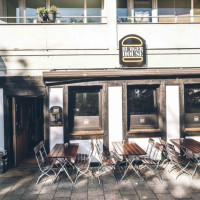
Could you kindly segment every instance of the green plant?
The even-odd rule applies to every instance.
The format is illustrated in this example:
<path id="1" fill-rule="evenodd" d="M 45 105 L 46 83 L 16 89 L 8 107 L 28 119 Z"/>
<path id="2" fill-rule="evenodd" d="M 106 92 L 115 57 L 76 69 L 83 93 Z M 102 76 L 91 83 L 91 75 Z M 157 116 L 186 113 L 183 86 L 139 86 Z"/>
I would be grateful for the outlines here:
<path id="1" fill-rule="evenodd" d="M 49 12 L 53 12 L 55 14 L 60 14 L 58 12 L 58 8 L 54 5 L 52 5 L 49 10 Z"/>
<path id="2" fill-rule="evenodd" d="M 37 12 L 40 17 L 43 17 L 48 14 L 48 10 L 44 7 L 39 7 L 38 9 L 37 7 Z"/>

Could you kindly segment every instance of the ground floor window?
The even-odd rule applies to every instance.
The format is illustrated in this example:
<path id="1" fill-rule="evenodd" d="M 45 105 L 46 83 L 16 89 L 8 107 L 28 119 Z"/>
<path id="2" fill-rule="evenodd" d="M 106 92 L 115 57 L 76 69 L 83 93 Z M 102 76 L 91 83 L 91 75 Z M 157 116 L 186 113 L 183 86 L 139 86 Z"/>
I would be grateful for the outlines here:
<path id="1" fill-rule="evenodd" d="M 102 87 L 97 86 L 90 86 L 86 87 L 74 87 L 70 88 L 69 93 L 69 127 L 71 131 L 78 130 L 100 130 L 101 128 L 101 114 L 102 106 L 101 93 Z"/>
<path id="2" fill-rule="evenodd" d="M 157 129 L 159 126 L 158 122 L 159 102 L 158 96 L 159 92 L 159 87 L 157 86 L 128 86 L 128 106 L 127 104 L 128 111 L 128 128 L 129 130 L 140 129 Z"/>
<path id="3" fill-rule="evenodd" d="M 185 85 L 184 93 L 185 109 L 185 128 L 191 128 L 200 127 L 200 85 Z"/>

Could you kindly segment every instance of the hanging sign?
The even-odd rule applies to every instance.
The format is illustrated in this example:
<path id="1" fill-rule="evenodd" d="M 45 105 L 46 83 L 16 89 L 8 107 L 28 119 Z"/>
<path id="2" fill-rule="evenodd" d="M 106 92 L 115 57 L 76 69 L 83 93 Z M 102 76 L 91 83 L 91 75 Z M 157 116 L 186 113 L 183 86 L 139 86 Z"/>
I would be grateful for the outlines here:
<path id="1" fill-rule="evenodd" d="M 124 66 L 136 67 L 140 67 L 146 64 L 146 44 L 144 39 L 139 36 L 131 34 L 124 37 L 119 41 L 119 50 L 120 64 Z"/>

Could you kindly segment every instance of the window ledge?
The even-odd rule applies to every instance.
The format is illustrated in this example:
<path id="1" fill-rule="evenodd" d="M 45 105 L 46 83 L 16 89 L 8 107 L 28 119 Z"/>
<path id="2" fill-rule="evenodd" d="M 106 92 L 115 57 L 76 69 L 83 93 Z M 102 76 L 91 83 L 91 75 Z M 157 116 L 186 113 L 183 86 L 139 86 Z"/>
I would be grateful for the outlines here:
<path id="1" fill-rule="evenodd" d="M 185 127 L 184 132 L 200 132 L 200 127 L 196 128 L 186 128 Z"/>
<path id="2" fill-rule="evenodd" d="M 74 131 L 70 133 L 70 135 L 74 136 L 78 136 L 93 135 L 102 135 L 105 133 L 102 131 Z"/>
<path id="3" fill-rule="evenodd" d="M 144 133 L 159 133 L 162 131 L 159 129 L 134 129 L 136 130 L 131 130 L 126 133 L 130 134 Z"/>

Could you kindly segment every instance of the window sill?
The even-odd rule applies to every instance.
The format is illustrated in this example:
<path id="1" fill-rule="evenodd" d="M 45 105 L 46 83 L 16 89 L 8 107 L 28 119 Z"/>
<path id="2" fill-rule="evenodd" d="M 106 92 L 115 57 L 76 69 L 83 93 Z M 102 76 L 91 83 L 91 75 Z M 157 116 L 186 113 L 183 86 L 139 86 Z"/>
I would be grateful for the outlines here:
<path id="1" fill-rule="evenodd" d="M 105 133 L 102 131 L 74 131 L 69 134 L 72 136 L 78 136 L 93 135 L 102 135 Z"/>
<path id="2" fill-rule="evenodd" d="M 134 129 L 136 130 L 131 130 L 126 133 L 130 134 L 144 133 L 161 133 L 161 130 L 159 129 Z"/>
<path id="3" fill-rule="evenodd" d="M 200 127 L 196 128 L 186 128 L 185 127 L 184 132 L 200 132 Z"/>

